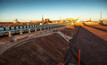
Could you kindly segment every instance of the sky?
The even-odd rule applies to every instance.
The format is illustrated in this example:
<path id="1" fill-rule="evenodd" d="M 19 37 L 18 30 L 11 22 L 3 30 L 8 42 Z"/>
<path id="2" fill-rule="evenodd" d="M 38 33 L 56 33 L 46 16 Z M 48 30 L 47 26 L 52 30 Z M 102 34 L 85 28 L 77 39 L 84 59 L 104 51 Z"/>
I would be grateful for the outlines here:
<path id="1" fill-rule="evenodd" d="M 107 19 L 107 0 L 0 0 L 0 22 L 11 22 L 15 20 L 13 19 L 17 19 L 22 22 L 27 22 L 31 20 L 41 20 L 42 18 L 42 14 L 44 18 L 49 18 L 51 20 L 59 20 L 61 16 L 61 19 L 71 18 L 75 18 L 80 17 L 81 20 L 89 20 L 90 18 L 94 21 L 99 20 L 100 18 L 100 11 L 102 11 L 102 17 L 103 19 Z"/>

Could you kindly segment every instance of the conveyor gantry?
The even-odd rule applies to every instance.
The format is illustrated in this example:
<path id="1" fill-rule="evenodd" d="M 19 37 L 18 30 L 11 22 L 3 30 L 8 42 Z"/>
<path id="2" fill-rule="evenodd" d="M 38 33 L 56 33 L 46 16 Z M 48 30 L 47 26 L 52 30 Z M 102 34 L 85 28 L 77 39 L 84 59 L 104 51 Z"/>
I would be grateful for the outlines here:
<path id="1" fill-rule="evenodd" d="M 4 27 L 0 27 L 0 34 L 4 33 L 8 33 L 8 36 L 11 37 L 11 32 L 20 32 L 20 34 L 24 34 L 21 32 L 25 31 L 29 31 L 27 32 L 31 33 L 31 30 L 36 30 L 34 31 L 47 29 L 54 28 L 64 26 L 66 24 L 44 24 L 42 25 L 34 25 L 20 26 L 12 26 Z"/>

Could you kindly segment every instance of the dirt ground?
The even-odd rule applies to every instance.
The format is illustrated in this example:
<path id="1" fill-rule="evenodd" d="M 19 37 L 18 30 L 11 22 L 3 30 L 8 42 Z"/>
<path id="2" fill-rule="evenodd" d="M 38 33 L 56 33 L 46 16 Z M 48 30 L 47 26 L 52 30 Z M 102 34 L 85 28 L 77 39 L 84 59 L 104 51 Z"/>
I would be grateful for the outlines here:
<path id="1" fill-rule="evenodd" d="M 9 49 L 0 56 L 0 65 L 57 65 L 58 62 L 63 61 L 65 53 L 66 53 L 66 49 L 67 49 L 69 43 L 62 38 L 61 36 L 56 33 L 48 36 L 40 37 L 39 37 L 35 39 L 33 39 L 26 41 L 27 42 L 22 45 L 20 45 L 21 43 L 18 44 Z"/>
<path id="2" fill-rule="evenodd" d="M 103 39 L 103 40 L 107 41 L 107 26 L 100 26 L 102 25 L 93 26 L 87 25 L 89 26 L 81 26 L 84 28 L 96 35 Z"/>
<path id="3" fill-rule="evenodd" d="M 73 30 L 72 28 L 67 28 L 60 31 L 62 32 L 62 33 L 66 35 L 71 37 L 73 33 L 72 34 Z"/>
<path id="4" fill-rule="evenodd" d="M 65 60 L 64 58 L 65 62 L 65 65 L 68 65 L 68 63 L 72 63 L 76 65 L 77 65 L 78 61 L 78 55 L 79 49 L 81 50 L 80 63 L 80 65 L 107 65 L 107 50 L 106 52 L 107 48 L 107 41 L 102 38 L 99 36 L 97 36 L 98 32 L 98 31 L 97 29 L 91 30 L 93 29 L 88 29 L 92 27 L 87 27 L 86 29 L 86 25 L 83 29 L 83 27 L 80 27 L 75 38 L 71 40 L 70 41 L 70 47 L 68 51 L 67 49 L 67 52 L 65 56 Z M 102 35 L 103 33 L 101 34 L 100 35 L 104 36 L 106 35 Z M 99 31 L 101 31 L 100 29 Z"/>
<path id="5" fill-rule="evenodd" d="M 89 27 L 97 29 L 102 31 L 107 32 L 107 25 L 88 25 L 84 23 L 84 25 Z"/>

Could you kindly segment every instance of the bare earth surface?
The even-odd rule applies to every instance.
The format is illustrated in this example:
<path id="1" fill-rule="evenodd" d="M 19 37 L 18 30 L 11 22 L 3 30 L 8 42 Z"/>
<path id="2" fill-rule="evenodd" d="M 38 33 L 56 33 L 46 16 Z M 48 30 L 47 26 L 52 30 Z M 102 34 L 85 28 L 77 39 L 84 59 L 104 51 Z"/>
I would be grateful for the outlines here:
<path id="1" fill-rule="evenodd" d="M 82 65 L 107 65 L 107 33 L 103 31 L 99 30 L 98 29 L 87 26 L 84 26 L 80 27 L 75 38 L 71 40 L 70 41 L 70 47 L 66 54 L 65 59 L 65 65 L 69 65 L 67 64 L 70 63 L 77 64 L 78 62 L 78 52 L 80 48 L 81 52 L 81 56 L 80 63 Z"/>
<path id="2" fill-rule="evenodd" d="M 10 42 L 11 38 L 7 37 L 0 38 L 0 55 L 8 49 L 15 45 L 19 43 L 23 43 L 22 44 L 26 42 L 26 40 L 28 40 L 34 38 L 45 36 L 53 34 L 53 30 L 55 29 L 56 30 L 56 28 L 53 29 L 40 31 L 30 33 L 32 34 L 27 33 L 22 35 L 16 35 L 12 36 L 12 39 L 17 38 L 17 42 L 12 41 L 14 42 Z M 57 29 L 58 30 L 64 29 L 66 27 L 61 27 Z M 30 39 L 29 37 L 30 35 Z"/>
<path id="3" fill-rule="evenodd" d="M 42 37 L 37 37 L 39 38 L 27 40 L 24 44 L 21 43 L 17 44 L 9 49 L 0 56 L 0 65 L 56 65 L 58 62 L 63 61 L 65 53 L 66 53 L 66 49 L 68 48 L 68 42 L 66 40 L 56 33 L 54 34 Z"/>

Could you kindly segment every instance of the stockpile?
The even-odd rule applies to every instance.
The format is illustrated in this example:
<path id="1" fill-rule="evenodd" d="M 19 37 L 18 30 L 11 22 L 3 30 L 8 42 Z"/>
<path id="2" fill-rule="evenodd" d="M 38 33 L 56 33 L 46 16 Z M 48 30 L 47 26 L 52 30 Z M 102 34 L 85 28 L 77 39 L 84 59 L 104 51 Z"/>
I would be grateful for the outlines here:
<path id="1" fill-rule="evenodd" d="M 106 30 L 107 30 L 107 26 L 103 26 L 99 25 L 100 26 L 94 26 L 92 27 L 100 28 Z"/>
<path id="2" fill-rule="evenodd" d="M 69 65 L 67 64 L 70 63 L 77 65 L 78 61 L 78 54 L 79 50 L 81 50 L 80 63 L 80 65 L 107 65 L 107 50 L 106 52 L 107 48 L 107 41 L 106 41 L 103 39 L 92 33 L 86 29 L 82 27 L 80 27 L 75 38 L 74 36 L 74 39 L 70 40 L 70 47 L 66 54 L 65 59 L 65 65 Z"/>
<path id="3" fill-rule="evenodd" d="M 106 32 L 107 32 L 107 26 L 104 26 L 99 25 L 95 26 L 88 26 L 96 29 Z"/>
<path id="4" fill-rule="evenodd" d="M 60 31 L 62 32 L 62 33 L 66 35 L 71 37 L 73 33 L 72 34 L 73 30 L 72 28 L 67 28 Z"/>
<path id="5" fill-rule="evenodd" d="M 102 31 L 107 32 L 107 25 L 99 25 L 101 24 L 95 25 L 91 25 L 84 23 L 82 24 L 85 26 L 86 26 L 94 28 Z"/>
<path id="6" fill-rule="evenodd" d="M 99 25 L 93 26 L 89 25 L 87 26 L 88 25 L 84 26 L 83 27 L 94 34 L 98 36 L 104 40 L 107 41 L 107 26 L 103 26 Z"/>
<path id="7" fill-rule="evenodd" d="M 25 44 L 20 43 L 12 47 L 3 53 L 0 57 L 0 65 L 57 65 L 58 62 L 63 62 L 65 53 L 66 53 L 66 49 L 68 48 L 68 44 L 69 44 L 66 40 L 56 33 L 53 34 L 48 36 L 40 37 L 39 37 L 35 39 L 31 39 L 24 42 L 23 43 Z"/>

